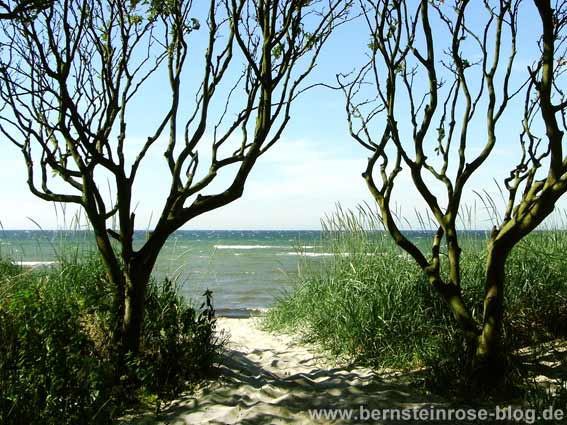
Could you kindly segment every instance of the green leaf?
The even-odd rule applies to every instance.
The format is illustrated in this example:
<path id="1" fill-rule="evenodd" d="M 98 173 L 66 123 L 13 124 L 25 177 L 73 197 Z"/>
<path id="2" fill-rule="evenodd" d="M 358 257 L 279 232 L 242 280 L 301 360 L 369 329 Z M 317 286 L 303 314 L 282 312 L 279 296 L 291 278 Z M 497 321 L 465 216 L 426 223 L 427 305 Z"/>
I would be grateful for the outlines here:
<path id="1" fill-rule="evenodd" d="M 128 16 L 129 22 L 130 24 L 135 25 L 141 24 L 143 20 L 142 16 L 138 15 L 130 15 Z"/>
<path id="2" fill-rule="evenodd" d="M 283 52 L 283 45 L 280 43 L 274 47 L 272 51 L 274 58 L 279 59 L 281 56 Z"/>

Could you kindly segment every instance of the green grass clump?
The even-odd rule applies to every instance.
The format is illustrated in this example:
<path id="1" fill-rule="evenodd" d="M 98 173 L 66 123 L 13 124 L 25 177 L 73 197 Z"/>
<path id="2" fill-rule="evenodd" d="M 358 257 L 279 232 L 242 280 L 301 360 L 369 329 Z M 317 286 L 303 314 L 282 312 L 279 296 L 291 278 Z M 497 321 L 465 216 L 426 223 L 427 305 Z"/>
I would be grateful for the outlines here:
<path id="1" fill-rule="evenodd" d="M 343 355 L 368 364 L 386 367 L 410 367 L 418 363 L 427 353 L 435 350 L 436 338 L 450 322 L 436 297 L 430 293 L 421 272 L 411 260 L 399 252 L 387 240 L 381 240 L 381 236 L 374 238 L 358 234 L 356 243 L 349 239 L 347 251 L 342 241 L 331 246 L 336 256 L 320 265 L 306 264 L 295 291 L 280 299 L 267 315 L 265 323 L 268 328 L 274 330 L 300 330 L 306 339 L 319 343 L 336 355 Z"/>
<path id="2" fill-rule="evenodd" d="M 457 352 L 464 352 L 462 338 L 447 307 L 427 283 L 414 261 L 401 251 L 381 229 L 375 217 L 368 213 L 358 216 L 352 213 L 340 212 L 327 220 L 322 250 L 331 251 L 334 255 L 322 263 L 305 262 L 294 291 L 282 297 L 268 313 L 265 322 L 267 329 L 299 332 L 308 340 L 317 342 L 335 354 L 355 359 L 360 362 L 380 367 L 411 368 L 435 364 L 442 365 L 449 355 L 454 364 Z M 506 307 L 504 329 L 505 343 L 511 350 L 566 335 L 567 302 L 567 264 L 562 260 L 567 248 L 567 233 L 558 232 L 537 232 L 527 238 L 514 251 L 507 262 Z M 475 318 L 480 320 L 482 313 L 486 240 L 478 232 L 461 234 L 463 295 Z M 426 246 L 432 235 L 423 232 L 415 232 L 412 236 L 418 245 Z M 449 354 L 448 347 L 454 348 Z"/>
<path id="3" fill-rule="evenodd" d="M 443 314 L 429 297 L 421 273 L 409 260 L 400 258 L 394 249 L 380 250 L 381 245 L 375 245 L 371 249 L 351 250 L 348 255 L 339 255 L 324 264 L 320 270 L 312 269 L 305 271 L 295 292 L 280 300 L 273 309 L 268 312 L 267 325 L 273 329 L 289 328 L 302 330 L 307 339 L 318 342 L 336 354 L 350 356 L 362 362 L 389 367 L 404 367 L 414 364 L 417 356 L 430 348 L 430 337 L 437 327 Z"/>
<path id="4" fill-rule="evenodd" d="M 514 347 L 520 347 L 548 341 L 555 338 L 567 336 L 567 263 L 564 256 L 567 251 L 567 232 L 557 230 L 536 232 L 528 236 L 513 252 L 507 264 L 506 306 L 507 306 L 505 329 L 507 338 Z"/>
<path id="5" fill-rule="evenodd" d="M 445 310 L 440 307 L 440 301 L 430 291 L 420 270 L 410 258 L 394 246 L 388 236 L 374 227 L 372 222 L 345 212 L 327 224 L 322 250 L 332 252 L 333 256 L 319 263 L 305 262 L 294 291 L 280 299 L 268 313 L 265 322 L 266 327 L 273 330 L 300 331 L 307 340 L 319 343 L 336 355 L 346 356 L 367 364 L 386 367 L 411 367 L 435 348 L 440 333 L 445 331 L 450 321 Z"/>
<path id="6" fill-rule="evenodd" d="M 110 423 L 127 409 L 141 402 L 156 401 L 173 397 L 202 378 L 214 361 L 219 346 L 214 336 L 215 320 L 210 298 L 202 309 L 196 309 L 180 296 L 171 282 L 157 283 L 152 281 L 148 290 L 148 302 L 140 355 L 128 357 L 128 375 L 121 378 L 118 373 L 118 362 L 110 340 L 114 322 L 112 303 L 112 289 L 106 279 L 101 262 L 96 254 L 79 258 L 61 258 L 57 266 L 41 270 L 24 269 L 6 261 L 0 261 L 0 397 L 0 424 L 96 424 Z"/>

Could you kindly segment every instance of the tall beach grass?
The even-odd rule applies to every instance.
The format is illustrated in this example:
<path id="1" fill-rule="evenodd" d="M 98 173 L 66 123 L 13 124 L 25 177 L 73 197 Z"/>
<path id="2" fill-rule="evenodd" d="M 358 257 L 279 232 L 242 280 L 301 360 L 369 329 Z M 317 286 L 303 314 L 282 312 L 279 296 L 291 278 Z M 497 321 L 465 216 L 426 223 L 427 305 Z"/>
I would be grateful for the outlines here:
<path id="1" fill-rule="evenodd" d="M 323 245 L 334 254 L 318 265 L 304 263 L 294 290 L 281 298 L 266 316 L 265 325 L 269 329 L 299 332 L 308 340 L 317 342 L 335 354 L 351 358 L 363 363 L 381 367 L 414 368 L 428 364 L 446 349 L 448 342 L 452 344 L 459 335 L 448 309 L 425 281 L 422 273 L 411 258 L 397 247 L 383 230 L 378 215 L 367 207 L 354 211 L 340 210 L 325 219 Z M 563 260 L 567 247 L 567 233 L 559 230 L 546 230 L 533 233 L 514 250 L 507 264 L 506 309 L 504 333 L 507 343 L 513 349 L 566 335 L 567 301 L 567 263 Z M 463 294 L 475 317 L 480 320 L 483 296 L 486 239 L 483 233 L 469 230 L 461 233 Z M 427 247 L 433 232 L 422 230 L 409 233 L 418 246 Z"/>

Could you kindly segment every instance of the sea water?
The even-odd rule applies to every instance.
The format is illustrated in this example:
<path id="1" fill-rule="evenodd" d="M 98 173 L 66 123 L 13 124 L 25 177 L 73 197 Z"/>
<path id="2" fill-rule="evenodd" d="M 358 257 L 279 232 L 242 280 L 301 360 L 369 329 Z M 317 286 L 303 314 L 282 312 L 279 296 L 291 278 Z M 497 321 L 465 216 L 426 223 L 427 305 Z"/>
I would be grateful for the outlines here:
<path id="1" fill-rule="evenodd" d="M 218 314 L 223 316 L 240 317 L 256 314 L 270 307 L 280 297 L 292 290 L 297 281 L 298 270 L 304 266 L 315 267 L 324 266 L 326 260 L 332 260 L 332 254 L 325 245 L 321 231 L 202 231 L 180 230 L 171 235 L 161 252 L 154 270 L 154 275 L 159 281 L 167 277 L 177 282 L 180 292 L 199 306 L 206 290 L 212 291 L 214 304 Z M 82 255 L 95 250 L 93 234 L 87 231 L 55 231 L 5 230 L 0 232 L 0 256 L 28 266 L 53 265 L 61 255 Z M 428 231 L 409 231 L 407 236 L 427 251 L 433 233 Z M 483 244 L 487 235 L 485 231 L 467 231 L 468 238 Z M 136 247 L 140 247 L 147 238 L 147 231 L 136 231 L 134 240 Z"/>
<path id="2" fill-rule="evenodd" d="M 322 252 L 320 231 L 181 231 L 174 232 L 161 251 L 153 275 L 158 279 L 169 277 L 177 282 L 182 293 L 193 300 L 194 304 L 199 304 L 206 289 L 212 291 L 215 307 L 219 315 L 232 316 L 246 316 L 270 307 L 278 297 L 282 296 L 293 287 L 301 262 L 329 257 L 330 253 Z M 94 248 L 93 235 L 87 231 L 51 231 L 5 230 L 0 232 L 0 255 L 27 266 L 52 265 L 60 255 L 83 255 Z M 141 246 L 147 236 L 146 232 L 138 230 L 135 234 L 135 246 Z"/>

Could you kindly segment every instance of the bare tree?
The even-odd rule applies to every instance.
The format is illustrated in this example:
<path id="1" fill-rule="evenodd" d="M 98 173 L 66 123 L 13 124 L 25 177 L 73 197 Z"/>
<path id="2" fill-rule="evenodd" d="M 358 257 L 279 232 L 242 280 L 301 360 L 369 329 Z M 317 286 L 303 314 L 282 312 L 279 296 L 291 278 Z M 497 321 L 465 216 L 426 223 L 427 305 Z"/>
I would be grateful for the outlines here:
<path id="1" fill-rule="evenodd" d="M 562 151 L 566 101 L 558 81 L 564 70 L 564 45 L 567 2 L 558 0 L 552 7 L 550 0 L 535 0 L 525 7 L 535 7 L 541 19 L 541 34 L 533 34 L 534 46 L 539 38 L 540 54 L 526 73 L 516 73 L 519 0 L 472 2 L 465 0 L 450 2 L 423 0 L 419 2 L 379 0 L 360 3 L 370 35 L 368 63 L 354 74 L 337 76 L 345 95 L 350 135 L 371 154 L 363 176 L 380 209 L 384 225 L 397 244 L 419 264 L 431 285 L 448 304 L 456 320 L 464 331 L 476 371 L 490 371 L 499 350 L 498 340 L 502 322 L 506 259 L 515 245 L 551 213 L 557 200 L 567 191 L 567 160 Z M 493 152 L 497 141 L 497 130 L 505 112 L 517 99 L 520 103 L 524 96 L 524 117 L 518 117 L 523 129 L 517 147 L 521 161 L 504 183 L 509 195 L 503 220 L 493 229 L 488 242 L 483 316 L 480 324 L 463 300 L 461 285 L 460 245 L 457 223 L 465 187 Z M 436 227 L 429 254 L 417 246 L 399 226 L 390 203 L 397 187 L 396 182 L 403 170 L 409 172 L 416 193 L 423 200 Z M 481 12 L 469 9 L 473 3 L 481 7 Z M 543 127 L 545 135 L 535 135 Z M 448 261 L 442 261 L 443 250 Z"/>
<path id="2" fill-rule="evenodd" d="M 315 67 L 318 55 L 335 27 L 346 21 L 350 2 L 338 0 L 214 0 L 199 3 L 209 9 L 203 26 L 195 17 L 193 1 L 59 0 L 51 7 L 24 20 L 3 22 L 0 95 L 7 106 L 0 121 L 1 133 L 21 150 L 27 167 L 29 190 L 43 200 L 77 204 L 84 209 L 89 220 L 110 281 L 114 285 L 118 320 L 115 335 L 123 350 L 136 352 L 139 348 L 146 287 L 158 255 L 169 235 L 197 216 L 228 204 L 242 196 L 245 183 L 256 161 L 279 140 L 290 119 L 290 107 L 302 89 L 302 84 Z M 142 246 L 136 249 L 133 243 L 135 223 L 133 186 L 141 166 L 150 149 L 163 149 L 164 165 L 159 177 L 171 181 L 157 223 Z M 159 115 L 148 105 L 147 114 L 158 123 L 134 157 L 128 156 L 128 114 L 134 102 L 144 98 L 153 75 L 167 76 L 166 111 Z M 185 93 L 181 85 L 191 83 L 184 73 L 191 52 L 189 41 L 196 31 L 207 31 L 202 67 L 194 96 Z M 225 171 L 232 177 L 229 184 L 217 193 L 207 188 Z M 115 200 L 110 202 L 103 191 L 106 186 L 105 177 L 109 178 Z M 110 219 L 117 221 L 116 229 L 110 229 Z"/>

